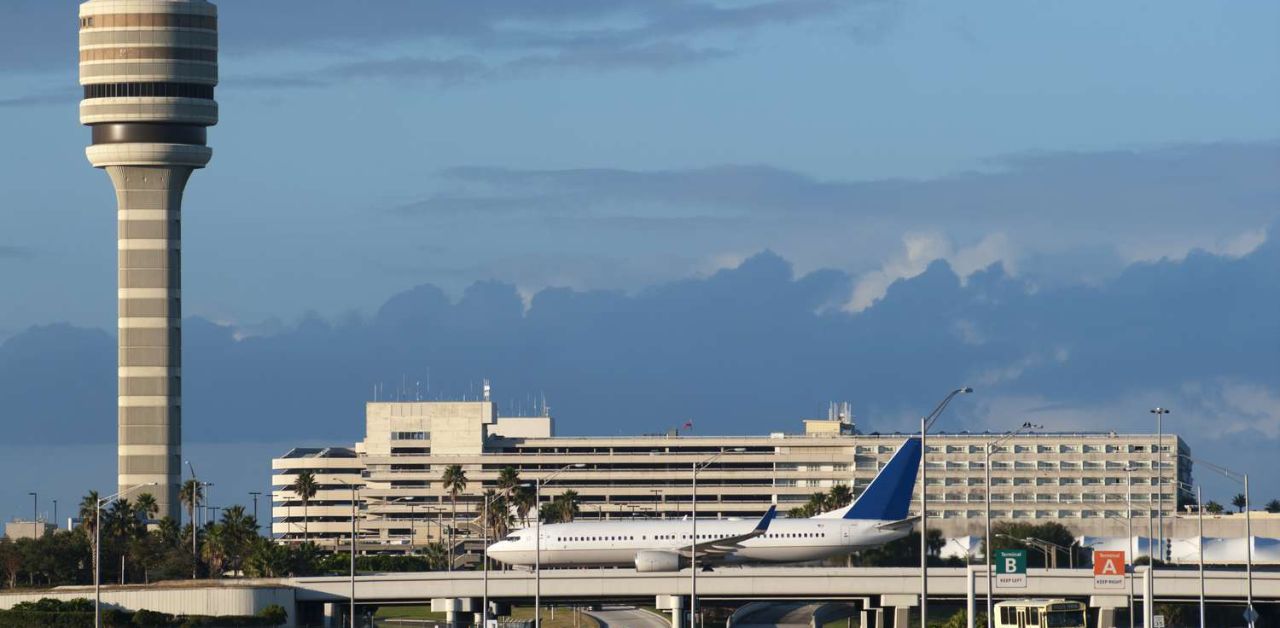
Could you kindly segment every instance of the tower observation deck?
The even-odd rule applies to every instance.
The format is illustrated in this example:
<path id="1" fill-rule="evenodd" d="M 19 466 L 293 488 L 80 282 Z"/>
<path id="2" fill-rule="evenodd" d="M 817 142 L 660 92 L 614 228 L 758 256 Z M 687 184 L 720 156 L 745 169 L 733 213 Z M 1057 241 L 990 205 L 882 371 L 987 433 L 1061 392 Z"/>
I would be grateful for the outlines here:
<path id="1" fill-rule="evenodd" d="M 92 144 L 85 151 L 92 166 L 106 170 L 115 189 L 118 213 L 118 478 L 119 489 L 156 482 L 152 491 L 163 516 L 179 517 L 178 491 L 181 478 L 181 200 L 190 172 L 207 164 L 213 151 L 206 145 L 206 128 L 217 123 L 218 111 L 213 92 L 217 81 L 217 7 L 204 0 L 88 0 L 79 7 L 79 71 L 84 93 L 80 106 L 80 121 L 92 129 Z"/>

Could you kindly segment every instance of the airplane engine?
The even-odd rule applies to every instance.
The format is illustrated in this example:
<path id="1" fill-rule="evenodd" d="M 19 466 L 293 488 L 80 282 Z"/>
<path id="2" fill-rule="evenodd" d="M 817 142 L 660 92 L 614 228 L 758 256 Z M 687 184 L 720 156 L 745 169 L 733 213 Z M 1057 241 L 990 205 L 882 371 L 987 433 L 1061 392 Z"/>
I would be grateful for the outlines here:
<path id="1" fill-rule="evenodd" d="M 664 551 L 647 550 L 636 553 L 635 564 L 637 572 L 674 572 L 680 569 L 683 561 L 681 556 L 677 553 Z"/>

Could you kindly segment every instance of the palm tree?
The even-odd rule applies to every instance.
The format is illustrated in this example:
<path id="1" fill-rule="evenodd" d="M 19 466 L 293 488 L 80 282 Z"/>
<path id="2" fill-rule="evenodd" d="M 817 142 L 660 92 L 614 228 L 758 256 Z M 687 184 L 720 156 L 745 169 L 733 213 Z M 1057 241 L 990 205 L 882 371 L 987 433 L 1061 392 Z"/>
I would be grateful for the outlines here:
<path id="1" fill-rule="evenodd" d="M 442 477 L 442 487 L 450 494 L 452 510 L 452 525 L 450 531 L 449 561 L 451 568 L 454 543 L 454 535 L 457 524 L 457 517 L 456 504 L 458 495 L 467 487 L 467 479 L 465 471 L 460 465 L 452 464 L 444 469 Z"/>
<path id="2" fill-rule="evenodd" d="M 1223 506 L 1215 501 L 1210 500 L 1204 507 L 1205 511 L 1214 514 L 1221 514 L 1224 510 Z"/>
<path id="3" fill-rule="evenodd" d="M 203 501 L 204 493 L 203 485 L 197 480 L 193 478 L 184 482 L 179 491 L 179 500 L 187 508 L 189 519 L 193 528 L 195 527 L 195 511 Z"/>
<path id="4" fill-rule="evenodd" d="M 1244 509 L 1247 505 L 1247 500 L 1244 494 L 1241 493 L 1234 496 L 1232 500 L 1232 505 L 1238 509 L 1238 512 L 1242 513 Z"/>
<path id="5" fill-rule="evenodd" d="M 227 565 L 232 571 L 240 571 L 253 540 L 256 536 L 256 523 L 251 516 L 247 515 L 243 506 L 234 504 L 223 511 L 221 524 L 223 549 Z"/>
<path id="6" fill-rule="evenodd" d="M 177 547 L 180 541 L 182 534 L 178 522 L 172 518 L 166 516 L 160 520 L 154 532 L 165 547 Z"/>
<path id="7" fill-rule="evenodd" d="M 1272 499 L 1266 504 L 1265 509 L 1268 513 L 1280 513 L 1280 500 Z"/>
<path id="8" fill-rule="evenodd" d="M 573 521 L 580 512 L 578 493 L 571 489 L 567 489 L 553 500 L 554 505 L 553 509 L 557 516 L 560 522 L 568 523 Z"/>
<path id="9" fill-rule="evenodd" d="M 528 516 L 534 507 L 535 498 L 535 494 L 534 490 L 526 486 L 517 486 L 511 499 L 524 525 L 528 527 Z"/>
<path id="10" fill-rule="evenodd" d="M 82 500 L 79 505 L 79 514 L 80 524 L 85 530 L 91 540 L 94 538 L 94 533 L 97 523 L 98 503 L 100 499 L 97 491 L 90 491 Z"/>
<path id="11" fill-rule="evenodd" d="M 154 497 L 149 493 L 141 493 L 137 498 L 135 502 L 135 510 L 147 523 L 159 512 L 159 507 Z"/>
<path id="12" fill-rule="evenodd" d="M 496 484 L 498 491 L 509 497 L 518 486 L 520 482 L 519 473 L 515 467 L 508 466 L 501 469 Z"/>
<path id="13" fill-rule="evenodd" d="M 98 537 L 95 532 L 98 525 L 98 512 L 99 494 L 96 490 L 92 490 L 83 498 L 78 507 L 81 530 L 85 532 L 92 548 L 97 541 Z M 95 562 L 99 559 L 100 552 L 93 552 Z M 96 563 L 90 567 L 96 567 Z"/>
<path id="14" fill-rule="evenodd" d="M 310 471 L 303 471 L 298 474 L 293 483 L 289 486 L 289 490 L 293 491 L 303 503 L 304 515 L 304 543 L 307 542 L 309 536 L 308 525 L 309 521 L 308 512 L 309 501 L 316 495 L 319 487 L 314 474 Z"/>
<path id="15" fill-rule="evenodd" d="M 845 484 L 837 484 L 830 489 L 827 496 L 827 505 L 832 509 L 837 509 L 849 505 L 853 500 L 853 496 L 851 488 Z"/>
<path id="16" fill-rule="evenodd" d="M 447 565 L 448 559 L 448 551 L 441 542 L 432 542 L 422 548 L 421 553 L 426 561 L 428 570 L 436 571 L 441 570 Z"/>
<path id="17" fill-rule="evenodd" d="M 121 571 L 120 583 L 125 584 L 126 575 L 125 570 L 130 541 L 140 538 L 145 532 L 145 527 L 140 520 L 138 510 L 126 499 L 118 499 L 111 506 L 104 518 L 102 523 L 103 529 L 120 546 L 120 563 Z"/>
<path id="18" fill-rule="evenodd" d="M 224 526 L 213 522 L 206 529 L 201 550 L 202 556 L 208 565 L 210 578 L 223 572 L 227 554 L 227 534 Z"/>

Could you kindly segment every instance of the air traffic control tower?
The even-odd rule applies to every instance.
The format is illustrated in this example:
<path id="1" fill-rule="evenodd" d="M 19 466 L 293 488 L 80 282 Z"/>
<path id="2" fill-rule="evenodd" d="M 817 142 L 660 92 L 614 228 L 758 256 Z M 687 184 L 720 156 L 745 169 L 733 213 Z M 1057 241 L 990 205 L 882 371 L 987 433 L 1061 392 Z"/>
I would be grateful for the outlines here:
<path id="1" fill-rule="evenodd" d="M 217 81 L 217 7 L 204 0 L 88 0 L 79 9 L 79 71 L 84 93 L 80 106 L 80 122 L 92 128 L 92 145 L 85 150 L 92 166 L 106 170 L 114 186 L 118 205 L 118 481 L 121 491 L 140 484 L 157 483 L 150 491 L 159 503 L 161 516 L 179 517 L 178 491 L 181 478 L 181 200 L 190 172 L 207 164 L 212 154 L 206 143 L 206 128 L 217 123 L 218 111 L 213 92 Z"/>

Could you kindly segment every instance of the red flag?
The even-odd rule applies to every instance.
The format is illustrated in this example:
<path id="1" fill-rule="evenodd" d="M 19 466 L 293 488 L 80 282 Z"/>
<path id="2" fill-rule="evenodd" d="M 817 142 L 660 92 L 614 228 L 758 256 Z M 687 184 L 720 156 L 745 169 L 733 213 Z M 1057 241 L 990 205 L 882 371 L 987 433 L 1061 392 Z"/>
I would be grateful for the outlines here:
<path id="1" fill-rule="evenodd" d="M 686 421 L 683 426 L 683 429 L 690 430 L 693 428 L 693 423 L 690 419 L 690 421 Z"/>

